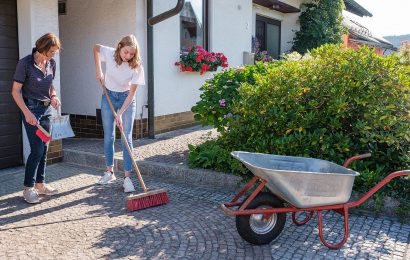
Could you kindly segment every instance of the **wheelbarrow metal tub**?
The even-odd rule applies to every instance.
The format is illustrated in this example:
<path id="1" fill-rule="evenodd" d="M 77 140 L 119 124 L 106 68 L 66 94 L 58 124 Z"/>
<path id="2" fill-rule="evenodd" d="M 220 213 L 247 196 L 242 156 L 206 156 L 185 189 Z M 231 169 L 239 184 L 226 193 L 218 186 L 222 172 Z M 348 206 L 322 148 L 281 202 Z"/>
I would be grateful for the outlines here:
<path id="1" fill-rule="evenodd" d="M 266 186 L 271 192 L 292 205 L 298 208 L 306 208 L 347 203 L 350 198 L 355 177 L 359 175 L 359 173 L 334 163 L 327 161 L 313 158 L 297 157 L 235 151 L 231 155 L 239 160 L 255 175 L 267 181 Z"/>

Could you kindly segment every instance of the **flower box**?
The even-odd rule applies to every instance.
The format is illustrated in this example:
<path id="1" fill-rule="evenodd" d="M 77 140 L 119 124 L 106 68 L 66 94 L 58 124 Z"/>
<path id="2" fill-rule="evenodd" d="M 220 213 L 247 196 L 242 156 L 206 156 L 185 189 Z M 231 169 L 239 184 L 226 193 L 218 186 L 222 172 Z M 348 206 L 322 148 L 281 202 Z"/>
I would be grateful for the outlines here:
<path id="1" fill-rule="evenodd" d="M 216 71 L 218 67 L 224 67 L 222 68 L 228 67 L 227 59 L 224 54 L 220 53 L 208 52 L 202 48 L 198 45 L 188 49 L 188 52 L 181 53 L 179 61 L 175 63 L 175 66 L 179 66 L 181 72 L 200 72 L 201 75 L 208 71 Z"/>

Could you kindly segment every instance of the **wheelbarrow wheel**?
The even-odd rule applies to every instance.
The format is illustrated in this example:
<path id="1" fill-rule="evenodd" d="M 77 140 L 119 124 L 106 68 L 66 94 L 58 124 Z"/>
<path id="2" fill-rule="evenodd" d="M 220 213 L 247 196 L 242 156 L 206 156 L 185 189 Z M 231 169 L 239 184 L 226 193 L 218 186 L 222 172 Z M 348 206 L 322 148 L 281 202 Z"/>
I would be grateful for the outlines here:
<path id="1" fill-rule="evenodd" d="M 286 221 L 286 213 L 274 213 L 268 217 L 263 214 L 241 215 L 236 216 L 236 226 L 238 232 L 242 238 L 252 244 L 261 245 L 270 243 L 278 237 L 284 228 Z M 283 207 L 282 201 L 272 194 L 268 192 L 262 192 L 255 197 L 245 209 L 256 209 L 279 208 Z"/>

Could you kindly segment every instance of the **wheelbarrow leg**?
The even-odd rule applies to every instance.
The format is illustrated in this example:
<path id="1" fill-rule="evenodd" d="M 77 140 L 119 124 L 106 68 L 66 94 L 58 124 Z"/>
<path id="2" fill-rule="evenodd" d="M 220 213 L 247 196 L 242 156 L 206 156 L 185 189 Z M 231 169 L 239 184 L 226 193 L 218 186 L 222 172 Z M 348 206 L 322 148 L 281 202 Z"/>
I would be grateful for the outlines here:
<path id="1" fill-rule="evenodd" d="M 305 224 L 310 221 L 314 214 L 314 211 L 309 211 L 309 215 L 304 219 L 300 221 L 297 220 L 296 215 L 297 212 L 292 212 L 292 220 L 295 225 L 300 226 Z"/>
<path id="2" fill-rule="evenodd" d="M 323 221 L 321 209 L 317 211 L 318 217 L 318 223 L 319 235 L 320 239 L 325 246 L 329 248 L 334 250 L 339 249 L 345 244 L 348 238 L 348 231 L 349 233 L 348 227 L 348 207 L 346 206 L 343 207 L 344 217 L 344 237 L 342 241 L 337 244 L 333 244 L 329 243 L 324 239 L 323 234 Z"/>

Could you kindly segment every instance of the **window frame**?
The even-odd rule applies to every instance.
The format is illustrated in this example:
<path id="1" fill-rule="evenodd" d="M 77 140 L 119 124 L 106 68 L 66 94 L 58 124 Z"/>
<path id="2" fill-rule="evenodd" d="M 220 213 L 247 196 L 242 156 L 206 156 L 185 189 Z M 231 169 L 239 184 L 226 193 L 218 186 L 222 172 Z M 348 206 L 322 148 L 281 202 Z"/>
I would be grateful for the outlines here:
<path id="1" fill-rule="evenodd" d="M 202 16 L 203 22 L 202 20 L 203 28 L 203 36 L 202 34 L 203 39 L 203 43 L 201 47 L 205 50 L 209 51 L 209 46 L 210 42 L 209 37 L 209 0 L 202 0 Z M 179 26 L 179 34 L 181 35 L 181 26 Z M 180 44 L 180 51 L 182 51 L 181 41 Z M 181 40 L 181 36 L 180 37 Z"/>
<path id="2" fill-rule="evenodd" d="M 266 49 L 267 45 L 266 47 L 267 41 L 267 28 L 266 24 L 271 24 L 279 27 L 278 51 L 278 55 L 280 58 L 281 50 L 281 32 L 282 30 L 281 21 L 273 18 L 270 18 L 256 14 L 255 21 L 255 27 L 258 20 L 264 22 L 264 44 Z M 255 31 L 255 35 L 256 37 L 256 33 Z"/>

